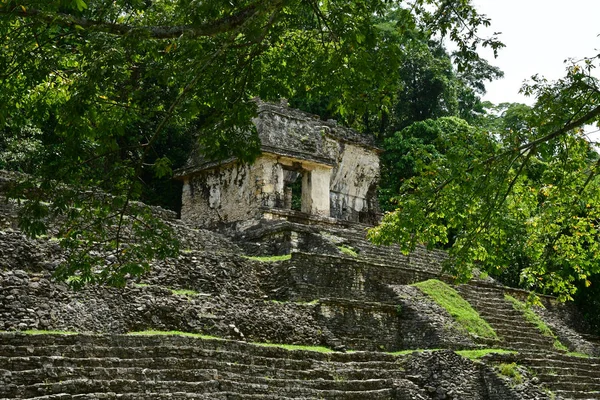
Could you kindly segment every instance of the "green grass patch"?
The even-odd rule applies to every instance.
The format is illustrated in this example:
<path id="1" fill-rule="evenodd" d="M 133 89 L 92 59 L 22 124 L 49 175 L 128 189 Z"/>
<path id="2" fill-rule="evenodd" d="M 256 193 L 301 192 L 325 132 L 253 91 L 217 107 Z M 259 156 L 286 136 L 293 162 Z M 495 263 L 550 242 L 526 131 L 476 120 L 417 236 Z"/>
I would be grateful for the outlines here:
<path id="1" fill-rule="evenodd" d="M 396 356 L 401 356 L 416 353 L 428 352 L 439 351 L 443 349 L 436 348 L 434 349 L 414 349 L 402 350 L 394 352 L 388 352 L 387 354 L 393 355 Z"/>
<path id="2" fill-rule="evenodd" d="M 273 347 L 280 348 L 293 351 L 293 350 L 297 350 L 310 351 L 324 353 L 330 353 L 335 352 L 331 349 L 326 347 L 321 346 L 299 345 L 286 344 L 270 343 L 251 343 L 263 347 Z"/>
<path id="3" fill-rule="evenodd" d="M 139 336 L 151 336 L 155 335 L 174 336 L 180 336 L 212 340 L 228 340 L 221 338 L 202 334 L 186 332 L 176 331 L 145 330 L 145 331 L 130 332 L 126 335 Z M 301 345 L 283 344 L 273 343 L 247 342 L 250 344 L 266 347 L 275 347 L 290 350 L 301 350 L 325 353 L 330 353 L 334 350 L 320 346 Z"/>
<path id="4" fill-rule="evenodd" d="M 466 358 L 473 360 L 481 358 L 489 354 L 517 354 L 517 352 L 509 350 L 501 349 L 495 349 L 486 349 L 464 350 L 456 351 L 456 353 Z"/>
<path id="5" fill-rule="evenodd" d="M 177 295 L 186 296 L 191 297 L 198 296 L 202 293 L 200 293 L 194 290 L 188 289 L 174 289 L 166 287 L 160 286 L 154 286 L 156 287 L 170 291 L 172 294 Z M 137 283 L 133 285 L 138 288 L 143 288 L 153 286 L 148 284 Z"/>
<path id="6" fill-rule="evenodd" d="M 560 341 L 554 333 L 536 313 L 532 309 L 532 308 L 525 303 L 505 293 L 505 299 L 511 303 L 514 309 L 522 313 L 525 319 L 529 322 L 536 326 L 540 333 L 545 336 L 554 339 L 554 343 L 553 344 L 556 349 L 561 350 L 566 352 L 568 350 Z"/>
<path id="7" fill-rule="evenodd" d="M 473 360 L 481 358 L 488 354 L 517 354 L 517 352 L 509 350 L 489 348 L 489 349 L 462 350 L 456 351 L 456 353 L 466 358 Z M 439 351 L 443 349 L 412 349 L 410 350 L 404 350 L 388 353 L 388 354 L 400 356 L 406 355 L 414 353 L 428 352 Z"/>
<path id="8" fill-rule="evenodd" d="M 247 259 L 262 262 L 276 262 L 290 260 L 291 258 L 291 254 L 286 254 L 288 255 L 272 256 L 241 256 Z"/>
<path id="9" fill-rule="evenodd" d="M 286 304 L 307 305 L 315 305 L 319 304 L 319 300 L 317 299 L 309 301 L 296 301 L 280 300 L 273 299 L 269 300 L 265 300 L 265 303 L 279 304 L 281 305 Z"/>
<path id="10" fill-rule="evenodd" d="M 295 304 L 302 305 L 315 305 L 319 304 L 319 299 L 313 299 L 315 300 L 307 301 L 299 301 L 295 302 Z"/>
<path id="11" fill-rule="evenodd" d="M 80 333 L 71 331 L 53 330 L 41 330 L 31 329 L 33 330 L 29 330 L 21 331 L 21 333 L 22 333 L 30 335 L 77 335 Z"/>
<path id="12" fill-rule="evenodd" d="M 201 339 L 218 340 L 224 340 L 223 338 L 207 335 L 195 333 L 176 331 L 164 331 L 151 330 L 147 330 L 143 331 L 130 332 L 126 335 L 137 336 L 151 336 L 155 335 L 174 336 L 181 336 L 197 338 Z"/>
<path id="13" fill-rule="evenodd" d="M 590 355 L 584 353 L 578 352 L 567 352 L 566 355 L 569 356 L 583 358 L 590 358 Z"/>
<path id="14" fill-rule="evenodd" d="M 178 295 L 188 296 L 189 297 L 198 296 L 200 293 L 196 291 L 187 289 L 169 289 L 173 294 Z"/>
<path id="15" fill-rule="evenodd" d="M 452 317 L 456 320 L 459 325 L 463 327 L 466 331 L 475 336 L 492 339 L 498 339 L 497 334 L 487 322 L 473 309 L 469 303 L 460 296 L 458 292 L 445 283 L 435 279 L 431 279 L 426 281 L 417 283 L 413 285 L 429 296 L 442 307 L 447 310 Z"/>
<path id="16" fill-rule="evenodd" d="M 340 251 L 345 254 L 355 258 L 358 257 L 358 252 L 357 254 L 356 250 L 349 246 L 345 245 L 340 245 L 338 246 L 337 246 Z"/>
<path id="17" fill-rule="evenodd" d="M 523 378 L 521 374 L 518 370 L 518 364 L 514 363 L 503 363 L 498 365 L 498 370 L 500 374 L 505 376 L 511 378 L 515 384 L 519 384 L 523 382 Z"/>

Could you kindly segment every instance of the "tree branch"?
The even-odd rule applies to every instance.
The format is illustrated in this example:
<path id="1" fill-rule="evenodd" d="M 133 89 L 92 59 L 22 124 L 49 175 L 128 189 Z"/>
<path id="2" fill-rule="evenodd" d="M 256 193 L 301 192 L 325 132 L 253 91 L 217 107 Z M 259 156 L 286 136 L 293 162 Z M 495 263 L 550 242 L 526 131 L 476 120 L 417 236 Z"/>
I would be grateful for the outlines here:
<path id="1" fill-rule="evenodd" d="M 0 15 L 10 15 L 42 21 L 48 24 L 74 28 L 79 27 L 92 31 L 102 32 L 115 35 L 122 36 L 135 33 L 153 39 L 170 39 L 182 36 L 189 38 L 210 37 L 233 30 L 242 25 L 250 18 L 261 10 L 267 12 L 282 6 L 283 0 L 258 0 L 232 15 L 202 24 L 197 25 L 159 26 L 138 26 L 94 20 L 63 13 L 53 13 L 35 9 L 23 9 L 16 7 L 7 10 L 0 7 Z"/>

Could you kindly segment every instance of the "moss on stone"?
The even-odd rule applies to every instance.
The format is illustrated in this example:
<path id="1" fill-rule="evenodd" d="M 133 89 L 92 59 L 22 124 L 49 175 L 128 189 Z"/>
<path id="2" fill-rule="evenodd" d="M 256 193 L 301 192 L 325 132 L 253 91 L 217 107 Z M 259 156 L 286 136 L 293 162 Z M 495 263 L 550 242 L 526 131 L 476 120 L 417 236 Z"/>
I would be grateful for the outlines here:
<path id="1" fill-rule="evenodd" d="M 80 333 L 72 331 L 52 330 L 41 330 L 31 329 L 33 330 L 29 330 L 21 331 L 21 333 L 32 335 L 77 335 Z"/>
<path id="2" fill-rule="evenodd" d="M 515 351 L 503 349 L 497 349 L 492 348 L 488 349 L 484 349 L 464 350 L 456 351 L 456 353 L 466 358 L 473 360 L 481 358 L 489 354 L 517 354 L 517 352 Z"/>
<path id="3" fill-rule="evenodd" d="M 514 309 L 521 312 L 526 320 L 536 326 L 540 333 L 547 337 L 554 339 L 553 347 L 559 350 L 567 352 L 568 351 L 567 347 L 563 345 L 554 333 L 538 315 L 534 312 L 532 308 L 525 303 L 505 293 L 505 299 L 511 303 Z"/>
<path id="4" fill-rule="evenodd" d="M 517 363 L 512 363 L 503 363 L 498 365 L 498 370 L 501 375 L 508 377 L 516 384 L 521 384 L 523 381 L 523 375 L 519 372 Z"/>
<path id="5" fill-rule="evenodd" d="M 274 262 L 283 261 L 291 259 L 291 254 L 286 254 L 288 255 L 272 256 L 242 256 L 247 259 L 251 260 L 263 262 Z"/>
<path id="6" fill-rule="evenodd" d="M 352 257 L 358 257 L 358 253 L 352 247 L 345 245 L 341 245 L 337 247 L 341 252 Z"/>
<path id="7" fill-rule="evenodd" d="M 326 347 L 321 346 L 301 345 L 290 344 L 268 343 L 253 343 L 253 344 L 264 347 L 273 347 L 280 348 L 292 351 L 297 350 L 310 351 L 324 353 L 330 353 L 335 351 Z"/>
<path id="8" fill-rule="evenodd" d="M 469 303 L 460 296 L 458 292 L 444 282 L 435 279 L 431 279 L 413 285 L 429 296 L 449 313 L 456 321 L 461 326 L 468 332 L 474 336 L 491 339 L 498 339 L 497 334 L 487 322 L 473 309 Z"/>
<path id="9" fill-rule="evenodd" d="M 147 330 L 143 331 L 130 332 L 126 335 L 139 336 L 150 336 L 154 335 L 175 336 L 179 336 L 192 337 L 201 339 L 218 340 L 225 340 L 225 339 L 213 336 L 195 333 L 178 331 L 166 331 L 151 330 Z"/>

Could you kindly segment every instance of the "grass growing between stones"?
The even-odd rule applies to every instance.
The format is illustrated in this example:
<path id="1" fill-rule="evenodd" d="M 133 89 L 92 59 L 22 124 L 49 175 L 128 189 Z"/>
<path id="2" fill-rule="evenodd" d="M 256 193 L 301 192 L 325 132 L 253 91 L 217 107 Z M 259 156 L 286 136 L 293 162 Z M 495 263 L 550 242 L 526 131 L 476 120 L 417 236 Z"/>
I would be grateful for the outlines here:
<path id="1" fill-rule="evenodd" d="M 355 258 L 358 257 L 358 253 L 351 247 L 346 245 L 340 245 L 338 246 L 337 246 L 340 251 L 345 254 Z"/>
<path id="2" fill-rule="evenodd" d="M 410 354 L 415 353 L 430 352 L 439 351 L 443 349 L 435 348 L 437 349 L 416 349 L 402 350 L 388 353 L 388 354 L 396 356 L 401 356 Z"/>
<path id="3" fill-rule="evenodd" d="M 156 287 L 163 289 L 169 290 L 172 294 L 177 295 L 185 296 L 189 297 L 193 297 L 202 295 L 202 294 L 194 290 L 188 289 L 174 289 L 166 287 L 156 285 L 152 285 L 140 283 L 136 283 L 133 285 L 137 288 Z"/>
<path id="4" fill-rule="evenodd" d="M 166 331 L 148 330 L 143 331 L 130 332 L 126 335 L 137 336 L 151 336 L 155 335 L 174 336 L 180 336 L 197 338 L 201 339 L 216 340 L 225 340 L 225 339 L 213 336 L 195 333 L 176 331 Z"/>
<path id="5" fill-rule="evenodd" d="M 288 255 L 272 256 L 241 256 L 247 259 L 262 262 L 275 262 L 289 260 L 291 259 L 291 254 L 286 254 Z"/>
<path id="6" fill-rule="evenodd" d="M 553 344 L 556 349 L 561 350 L 566 352 L 568 350 L 560 341 L 554 333 L 536 313 L 525 303 L 505 293 L 505 299 L 511 303 L 514 309 L 522 313 L 525 319 L 537 327 L 537 328 L 541 334 L 554 340 Z"/>
<path id="7" fill-rule="evenodd" d="M 454 351 L 463 357 L 473 360 L 481 358 L 488 354 L 517 354 L 517 352 L 511 350 L 489 348 L 489 349 L 462 350 Z M 415 353 L 428 352 L 439 351 L 443 349 L 413 349 L 411 350 L 404 350 L 388 353 L 390 354 L 400 356 Z"/>
<path id="8" fill-rule="evenodd" d="M 566 355 L 569 356 L 583 358 L 590 358 L 590 355 L 584 353 L 578 352 L 567 352 Z"/>
<path id="9" fill-rule="evenodd" d="M 172 336 L 178 336 L 189 337 L 208 340 L 229 340 L 222 338 L 203 334 L 177 331 L 168 331 L 146 330 L 144 331 L 130 332 L 126 335 L 137 336 L 151 336 L 155 335 Z M 330 353 L 334 350 L 321 346 L 299 345 L 271 343 L 251 342 L 247 342 L 250 344 L 265 347 L 275 347 L 290 350 L 298 350 L 311 351 L 323 353 Z"/>
<path id="10" fill-rule="evenodd" d="M 520 384 L 523 382 L 523 378 L 521 374 L 518 369 L 518 365 L 515 363 L 503 363 L 498 365 L 498 370 L 500 374 L 505 376 L 511 378 L 515 384 Z"/>
<path id="11" fill-rule="evenodd" d="M 321 346 L 299 345 L 286 344 L 270 343 L 251 343 L 263 347 L 273 347 L 280 348 L 288 350 L 297 350 L 310 351 L 324 353 L 330 353 L 335 352 L 331 349 L 326 347 Z"/>
<path id="12" fill-rule="evenodd" d="M 448 312 L 466 331 L 475 336 L 491 339 L 498 339 L 496 332 L 491 327 L 471 306 L 468 302 L 461 297 L 458 292 L 442 281 L 431 279 L 413 285 L 432 298 L 435 302 L 448 311 Z"/>
<path id="13" fill-rule="evenodd" d="M 191 297 L 200 295 L 200 293 L 196 291 L 188 289 L 169 289 L 173 294 L 177 295 L 181 295 Z"/>
<path id="14" fill-rule="evenodd" d="M 466 358 L 473 360 L 481 358 L 489 354 L 517 354 L 516 351 L 501 349 L 476 349 L 474 350 L 464 350 L 456 351 L 456 353 Z"/>
<path id="15" fill-rule="evenodd" d="M 29 330 L 21 331 L 21 333 L 31 335 L 77 335 L 80 333 L 72 331 L 52 330 L 41 330 L 31 329 L 33 330 Z"/>

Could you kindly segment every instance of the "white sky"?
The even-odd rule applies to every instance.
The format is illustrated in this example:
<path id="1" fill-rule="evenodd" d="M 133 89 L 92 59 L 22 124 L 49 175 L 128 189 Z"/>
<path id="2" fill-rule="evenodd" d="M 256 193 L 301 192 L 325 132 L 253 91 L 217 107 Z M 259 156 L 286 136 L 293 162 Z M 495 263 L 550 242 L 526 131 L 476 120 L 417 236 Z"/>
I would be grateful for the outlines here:
<path id="1" fill-rule="evenodd" d="M 533 103 L 534 99 L 523 96 L 518 93 L 522 83 L 536 73 L 553 80 L 564 76 L 565 67 L 564 60 L 568 58 L 578 59 L 600 53 L 600 0 L 473 0 L 477 10 L 491 18 L 492 22 L 489 32 L 502 32 L 500 39 L 507 46 L 500 50 L 498 58 L 494 59 L 492 53 L 482 53 L 492 64 L 501 68 L 505 74 L 504 78 L 486 85 L 488 93 L 483 98 L 493 103 L 510 102 Z M 600 76 L 600 70 L 596 75 Z"/>

